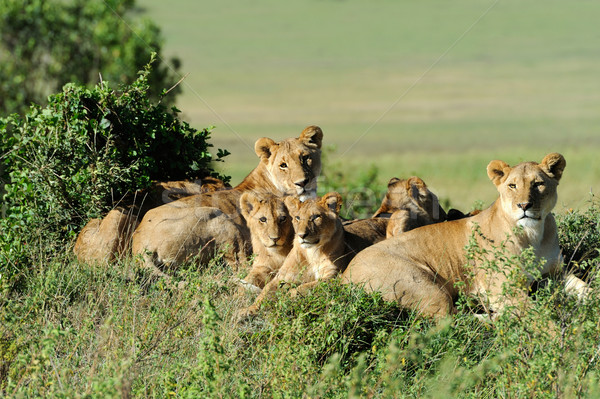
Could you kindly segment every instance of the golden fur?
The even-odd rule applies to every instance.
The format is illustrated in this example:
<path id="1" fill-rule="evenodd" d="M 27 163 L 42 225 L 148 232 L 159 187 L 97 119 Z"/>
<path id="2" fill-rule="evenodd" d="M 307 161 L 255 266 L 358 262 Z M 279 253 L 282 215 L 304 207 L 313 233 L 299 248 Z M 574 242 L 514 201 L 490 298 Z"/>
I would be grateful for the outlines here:
<path id="1" fill-rule="evenodd" d="M 211 256 L 215 249 L 223 249 L 225 259 L 231 264 L 237 264 L 250 254 L 250 235 L 245 221 L 240 213 L 239 204 L 241 195 L 245 192 L 257 190 L 268 191 L 275 195 L 297 195 L 301 197 L 311 197 L 316 195 L 317 178 L 321 171 L 320 151 L 323 134 L 318 126 L 308 126 L 298 138 L 292 138 L 276 142 L 267 138 L 260 138 L 255 145 L 255 151 L 260 159 L 258 166 L 234 189 L 187 197 L 153 209 L 147 213 L 134 233 L 132 247 L 133 253 L 142 255 L 146 266 L 152 268 L 159 274 L 164 275 L 156 267 L 160 265 L 174 266 L 201 253 Z"/>
<path id="2" fill-rule="evenodd" d="M 130 250 L 132 233 L 148 210 L 184 197 L 212 191 L 217 191 L 226 188 L 226 184 L 221 180 L 211 177 L 207 177 L 200 180 L 192 181 L 188 180 L 180 181 L 156 182 L 150 188 L 139 191 L 119 201 L 119 206 L 112 210 L 102 219 L 91 219 L 84 227 L 78 235 L 74 248 L 74 252 L 80 262 L 95 263 L 104 263 L 113 261 L 116 257 Z"/>
<path id="3" fill-rule="evenodd" d="M 299 293 L 304 293 L 320 281 L 334 278 L 347 264 L 349 259 L 344 242 L 344 232 L 339 215 L 342 200 L 338 193 L 328 193 L 320 199 L 309 199 L 302 203 L 297 198 L 287 197 L 285 201 L 294 226 L 295 236 L 293 247 L 277 274 L 264 288 L 253 304 L 240 313 L 241 318 L 257 313 L 262 301 L 270 294 L 277 289 L 282 282 L 300 284 L 292 294 Z"/>
<path id="4" fill-rule="evenodd" d="M 502 295 L 502 286 L 507 280 L 508 270 L 494 271 L 485 268 L 478 262 L 468 266 L 469 261 L 465 258 L 465 248 L 471 236 L 475 236 L 481 249 L 489 250 L 510 238 L 507 249 L 510 254 L 519 254 L 528 247 L 533 247 L 537 258 L 545 260 L 541 271 L 543 275 L 554 273 L 560 265 L 560 252 L 555 221 L 551 212 L 557 200 L 557 187 L 566 163 L 562 155 L 554 153 L 546 156 L 541 163 L 527 162 L 512 167 L 501 161 L 491 161 L 487 169 L 488 175 L 499 191 L 499 197 L 492 206 L 478 214 L 465 219 L 425 226 L 386 240 L 368 248 L 357 255 L 348 266 L 342 277 L 344 281 L 363 285 L 368 290 L 381 292 L 386 299 L 399 302 L 403 307 L 415 309 L 426 315 L 441 317 L 453 312 L 453 303 L 458 294 L 456 282 L 466 282 L 466 293 L 478 295 L 487 309 L 497 314 L 503 310 L 509 300 Z M 525 290 L 516 300 L 519 304 L 527 300 Z M 473 234 L 477 225 L 481 234 Z M 466 276 L 471 272 L 475 273 L 472 279 Z M 573 287 L 580 283 L 571 280 Z"/>
<path id="5" fill-rule="evenodd" d="M 446 220 L 446 214 L 439 204 L 437 197 L 428 188 L 424 181 L 418 177 L 412 177 L 408 179 L 399 179 L 395 177 L 389 180 L 387 192 L 380 207 L 370 219 L 364 219 L 349 221 L 344 223 L 346 245 L 358 252 L 369 246 L 381 241 L 388 237 L 422 226 Z"/>
<path id="6" fill-rule="evenodd" d="M 294 236 L 294 232 L 291 219 L 283 199 L 269 194 L 259 194 L 252 192 L 245 192 L 240 199 L 240 206 L 242 214 L 250 231 L 252 243 L 252 249 L 255 256 L 252 268 L 242 283 L 250 288 L 260 289 L 264 288 L 265 284 L 273 278 L 281 267 L 292 248 Z"/>

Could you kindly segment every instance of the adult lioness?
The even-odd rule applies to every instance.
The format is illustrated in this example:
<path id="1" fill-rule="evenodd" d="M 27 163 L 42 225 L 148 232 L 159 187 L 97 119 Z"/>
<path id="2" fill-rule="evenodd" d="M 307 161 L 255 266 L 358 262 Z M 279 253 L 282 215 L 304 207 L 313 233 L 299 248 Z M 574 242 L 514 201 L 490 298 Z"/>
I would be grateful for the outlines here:
<path id="1" fill-rule="evenodd" d="M 240 312 L 238 316 L 242 318 L 256 313 L 264 299 L 279 287 L 280 283 L 284 282 L 300 284 L 294 292 L 304 293 L 320 281 L 330 279 L 334 277 L 345 268 L 349 260 L 355 254 L 348 251 L 344 243 L 344 232 L 339 215 L 342 200 L 338 193 L 333 192 L 325 195 L 320 199 L 310 199 L 302 203 L 295 197 L 287 197 L 285 201 L 292 219 L 295 233 L 295 238 L 292 250 L 274 278 L 263 289 L 252 305 Z"/>
<path id="2" fill-rule="evenodd" d="M 250 192 L 245 192 L 240 199 L 241 211 L 251 233 L 252 247 L 255 257 L 252 268 L 242 283 L 247 288 L 260 291 L 276 274 L 283 264 L 293 245 L 294 232 L 291 219 L 283 199 L 270 194 Z"/>
<path id="3" fill-rule="evenodd" d="M 298 138 L 292 138 L 276 142 L 268 138 L 260 138 L 255 145 L 255 152 L 260 158 L 259 164 L 239 185 L 232 189 L 188 197 L 170 203 L 151 210 L 147 213 L 133 235 L 132 252 L 143 256 L 145 265 L 154 269 L 157 273 L 163 275 L 155 266 L 162 265 L 177 265 L 191 257 L 200 255 L 201 261 L 213 255 L 217 248 L 225 248 L 224 258 L 232 265 L 245 258 L 250 254 L 250 235 L 245 221 L 240 213 L 239 200 L 242 193 L 257 190 L 268 191 L 276 195 L 297 195 L 302 198 L 316 196 L 317 181 L 321 168 L 320 151 L 323 135 L 321 129 L 316 126 L 306 127 Z"/>
<path id="4" fill-rule="evenodd" d="M 366 290 L 380 291 L 386 299 L 397 301 L 404 307 L 415 309 L 426 315 L 441 317 L 453 311 L 453 303 L 458 293 L 455 283 L 462 281 L 467 283 L 467 293 L 476 294 L 482 298 L 485 306 L 493 312 L 501 312 L 510 300 L 502 295 L 502 286 L 507 280 L 508 270 L 495 271 L 483 268 L 479 261 L 469 267 L 465 254 L 465 248 L 477 225 L 481 234 L 474 234 L 481 248 L 489 250 L 510 238 L 506 250 L 511 254 L 519 254 L 526 248 L 532 246 L 538 259 L 545 259 L 541 272 L 547 274 L 557 271 L 560 261 L 560 252 L 555 221 L 551 212 L 557 200 L 556 189 L 566 164 L 562 155 L 553 153 L 546 156 L 541 163 L 527 162 L 512 167 L 501 161 L 491 161 L 487 168 L 488 175 L 498 189 L 500 196 L 491 207 L 470 218 L 425 226 L 386 240 L 364 250 L 355 257 L 342 276 L 344 281 L 363 284 Z M 528 300 L 524 290 L 515 300 L 519 302 Z M 472 279 L 466 276 L 472 272 Z"/>
<path id="5" fill-rule="evenodd" d="M 118 206 L 112 210 L 102 219 L 93 218 L 83 227 L 78 236 L 73 251 L 80 262 L 95 263 L 104 263 L 113 261 L 116 257 L 127 252 L 131 246 L 131 237 L 138 224 L 148 210 L 184 197 L 224 189 L 228 186 L 221 180 L 208 176 L 197 180 L 169 181 L 153 183 L 151 187 L 136 192 L 120 200 Z"/>

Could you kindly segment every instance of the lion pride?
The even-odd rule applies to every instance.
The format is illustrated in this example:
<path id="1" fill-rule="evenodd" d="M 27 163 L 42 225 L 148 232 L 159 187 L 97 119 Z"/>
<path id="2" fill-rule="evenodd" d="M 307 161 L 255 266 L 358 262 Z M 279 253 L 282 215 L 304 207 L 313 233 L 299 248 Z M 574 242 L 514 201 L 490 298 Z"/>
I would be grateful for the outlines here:
<path id="1" fill-rule="evenodd" d="M 489 311 L 496 315 L 502 312 L 507 304 L 528 301 L 526 291 L 522 289 L 517 298 L 507 298 L 502 295 L 502 286 L 507 280 L 508 270 L 493 271 L 477 262 L 467 267 L 468 261 L 465 255 L 465 247 L 472 236 L 476 238 L 480 247 L 489 250 L 510 238 L 506 250 L 511 254 L 519 254 L 528 247 L 532 247 L 541 264 L 541 275 L 555 274 L 559 269 L 561 259 L 555 220 L 551 212 L 557 201 L 557 187 L 566 165 L 564 157 L 557 153 L 550 153 L 540 163 L 526 162 L 511 167 L 503 161 L 494 160 L 488 164 L 487 173 L 499 192 L 499 197 L 489 208 L 474 216 L 468 218 L 425 226 L 383 241 L 362 251 L 352 260 L 342 276 L 343 281 L 363 285 L 366 290 L 381 292 L 386 300 L 397 301 L 403 307 L 417 310 L 424 315 L 443 317 L 454 311 L 454 302 L 458 296 L 457 282 L 466 282 L 466 293 L 478 296 Z M 567 279 L 567 287 L 582 293 L 585 289 L 585 283 L 570 274 Z M 477 225 L 481 234 L 474 234 Z"/>
<path id="2" fill-rule="evenodd" d="M 153 209 L 147 213 L 133 234 L 132 253 L 143 256 L 144 264 L 159 275 L 165 276 L 157 266 L 175 266 L 193 257 L 199 256 L 201 261 L 212 258 L 216 250 L 224 249 L 224 258 L 231 264 L 237 264 L 251 254 L 249 230 L 239 208 L 240 197 L 243 193 L 257 190 L 270 192 L 275 195 L 296 195 L 302 198 L 316 197 L 317 179 L 321 170 L 321 149 L 323 134 L 318 126 L 309 126 L 303 130 L 298 138 L 290 138 L 277 142 L 268 138 L 260 138 L 255 144 L 255 151 L 260 160 L 258 166 L 238 185 L 232 189 L 187 197 Z"/>

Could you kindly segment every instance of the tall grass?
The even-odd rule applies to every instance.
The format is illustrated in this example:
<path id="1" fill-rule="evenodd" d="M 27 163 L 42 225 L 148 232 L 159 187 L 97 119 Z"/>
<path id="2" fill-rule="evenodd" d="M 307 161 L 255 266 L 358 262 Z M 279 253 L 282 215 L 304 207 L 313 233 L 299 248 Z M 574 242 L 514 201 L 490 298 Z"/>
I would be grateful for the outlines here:
<path id="1" fill-rule="evenodd" d="M 35 270 L 27 275 L 23 291 L 10 293 L 0 299 L 0 396 L 38 397 L 313 397 L 596 397 L 600 392 L 600 317 L 600 289 L 595 278 L 600 260 L 597 248 L 586 259 L 586 271 L 594 292 L 589 300 L 583 302 L 564 294 L 560 281 L 547 281 L 532 296 L 532 308 L 518 317 L 502 317 L 493 324 L 482 323 L 470 307 L 460 305 L 458 314 L 437 324 L 352 286 L 342 285 L 337 281 L 321 284 L 307 296 L 291 299 L 283 291 L 267 302 L 257 318 L 239 323 L 234 314 L 253 300 L 252 295 L 240 291 L 233 281 L 247 272 L 228 268 L 218 256 L 204 269 L 189 263 L 176 272 L 176 279 L 187 281 L 186 287 L 174 290 L 137 267 L 134 259 L 124 259 L 114 266 L 96 266 L 77 263 L 65 248 L 65 253 L 35 266 Z M 572 213 L 560 219 L 562 247 L 596 245 L 599 235 L 598 229 L 578 230 L 589 218 L 600 218 L 596 207 L 584 213 Z"/>

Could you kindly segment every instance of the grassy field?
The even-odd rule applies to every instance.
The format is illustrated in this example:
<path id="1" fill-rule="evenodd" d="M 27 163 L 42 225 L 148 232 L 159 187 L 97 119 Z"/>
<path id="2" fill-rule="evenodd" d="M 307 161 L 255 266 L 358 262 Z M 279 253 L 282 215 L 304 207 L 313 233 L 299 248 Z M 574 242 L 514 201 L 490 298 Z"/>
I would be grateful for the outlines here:
<path id="1" fill-rule="evenodd" d="M 412 1 L 311 1 L 179 1 L 176 5 L 156 0 L 139 0 L 139 7 L 160 25 L 166 38 L 165 54 L 182 57 L 182 74 L 188 74 L 178 105 L 185 117 L 198 127 L 215 125 L 214 146 L 229 149 L 232 153 L 223 169 L 237 182 L 257 163 L 252 143 L 261 135 L 278 139 L 295 135 L 306 125 L 319 124 L 325 132 L 325 143 L 337 149 L 331 158 L 357 173 L 371 163 L 378 166 L 381 185 L 393 176 L 419 175 L 444 199 L 457 207 L 468 209 L 476 201 L 490 202 L 496 194 L 484 171 L 491 158 L 514 163 L 525 160 L 540 160 L 547 152 L 562 152 L 569 163 L 561 186 L 559 211 L 567 207 L 583 207 L 590 191 L 600 189 L 600 163 L 596 160 L 600 145 L 600 77 L 598 73 L 600 37 L 597 28 L 598 3 L 586 1 L 571 3 L 556 1 Z"/>

